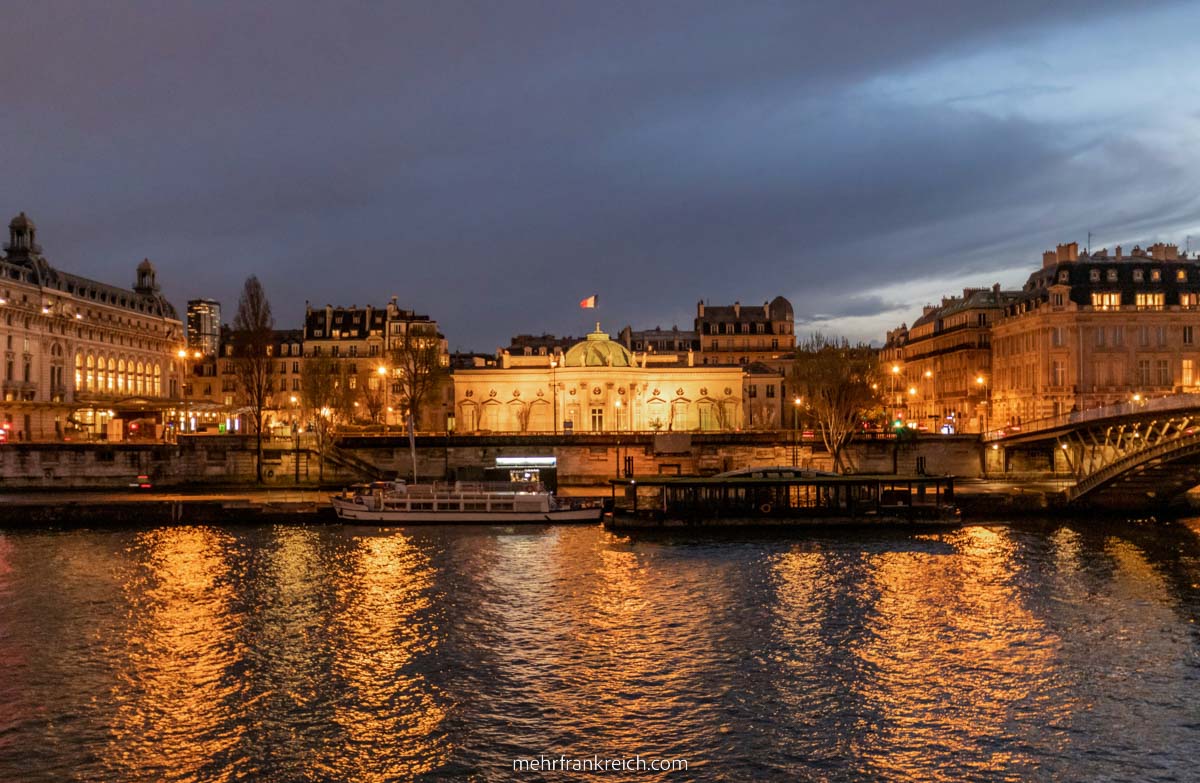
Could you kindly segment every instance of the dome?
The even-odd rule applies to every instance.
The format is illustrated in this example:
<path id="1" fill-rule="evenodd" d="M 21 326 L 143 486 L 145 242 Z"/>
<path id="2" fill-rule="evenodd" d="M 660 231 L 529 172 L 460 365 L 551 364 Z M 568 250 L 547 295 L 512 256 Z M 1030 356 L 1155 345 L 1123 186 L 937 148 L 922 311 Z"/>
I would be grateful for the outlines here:
<path id="1" fill-rule="evenodd" d="M 137 270 L 139 272 L 151 272 L 155 271 L 153 266 L 149 259 L 145 259 L 138 265 Z"/>
<path id="2" fill-rule="evenodd" d="M 616 367 L 629 367 L 634 366 L 632 354 L 625 346 L 612 340 L 608 334 L 600 330 L 597 323 L 597 330 L 587 335 L 586 340 L 574 345 L 566 352 L 563 363 L 564 367 L 578 367 L 582 366 L 597 367 L 611 366 Z"/>
<path id="3" fill-rule="evenodd" d="M 22 210 L 19 215 L 12 219 L 9 225 L 10 229 L 24 230 L 35 229 L 36 227 L 32 220 L 28 218 Z"/>

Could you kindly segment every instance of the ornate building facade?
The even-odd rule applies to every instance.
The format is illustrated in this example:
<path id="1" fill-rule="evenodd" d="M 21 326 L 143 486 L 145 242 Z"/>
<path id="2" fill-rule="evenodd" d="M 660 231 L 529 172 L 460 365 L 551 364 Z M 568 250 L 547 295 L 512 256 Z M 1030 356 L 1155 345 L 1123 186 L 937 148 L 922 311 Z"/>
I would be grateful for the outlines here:
<path id="1" fill-rule="evenodd" d="M 438 323 L 427 316 L 399 307 L 393 298 L 383 309 L 368 305 L 363 309 L 327 306 L 319 310 L 307 304 L 303 334 L 303 352 L 306 357 L 331 357 L 345 366 L 351 388 L 373 397 L 382 389 L 388 402 L 401 399 L 404 389 L 396 375 L 401 371 L 395 365 L 395 352 L 406 350 L 406 346 L 436 350 L 440 368 L 448 370 L 450 362 L 446 338 L 439 332 Z M 431 392 L 431 398 L 424 401 L 417 429 L 432 432 L 444 431 L 450 422 L 452 407 L 452 388 L 447 382 Z M 405 413 L 398 406 L 384 403 L 381 414 L 389 426 L 405 422 Z M 385 389 L 382 385 L 387 377 L 392 381 Z"/>
<path id="2" fill-rule="evenodd" d="M 988 401 L 992 391 L 992 323 L 1004 315 L 1006 306 L 1020 297 L 1020 291 L 1003 291 L 997 283 L 990 289 L 964 289 L 962 297 L 945 297 L 939 305 L 928 305 L 910 329 L 904 325 L 890 332 L 881 354 L 881 374 L 886 377 L 887 386 L 885 396 L 890 417 L 926 430 L 953 432 L 981 432 L 988 424 Z"/>
<path id="3" fill-rule="evenodd" d="M 1096 407 L 1183 392 L 1200 392 L 1200 261 L 1181 256 L 1176 246 L 1161 243 L 1125 254 L 1119 246 L 1111 256 L 1107 249 L 1080 253 L 1076 243 L 1067 243 L 1043 254 L 1041 268 L 1031 274 L 1020 291 L 972 289 L 927 309 L 912 327 L 890 331 L 880 356 L 885 376 L 891 375 L 888 394 L 894 415 L 936 431 L 949 423 L 958 431 L 1017 429 L 1032 421 Z"/>
<path id="4" fill-rule="evenodd" d="M 1043 254 L 1043 267 L 1029 277 L 1018 300 L 1007 305 L 1002 318 L 993 326 L 992 347 L 995 384 L 993 395 L 996 427 L 1019 427 L 1029 421 L 1089 408 L 1174 393 L 1200 391 L 1200 261 L 1181 257 L 1176 246 L 1158 243 L 1146 250 L 1136 247 L 1126 256 L 1119 246 L 1111 257 L 1106 249 L 1080 254 L 1074 242 Z"/>
<path id="5" fill-rule="evenodd" d="M 636 354 L 598 329 L 564 352 L 525 356 L 502 353 L 494 366 L 456 368 L 453 376 L 455 427 L 457 432 L 568 433 L 647 431 L 735 431 L 743 427 L 743 370 L 737 366 L 688 366 L 673 355 Z"/>
<path id="6" fill-rule="evenodd" d="M 698 302 L 695 323 L 696 338 L 699 342 L 698 364 L 719 365 L 743 365 L 759 362 L 785 370 L 790 366 L 795 348 L 794 317 L 792 305 L 785 297 L 779 296 L 761 306 L 743 306 L 736 302 L 730 306 L 713 306 Z"/>
<path id="7" fill-rule="evenodd" d="M 12 440 L 37 440 L 97 438 L 119 439 L 134 433 L 158 436 L 156 425 L 130 431 L 124 423 L 150 417 L 163 426 L 174 414 L 173 403 L 179 396 L 186 352 L 184 328 L 171 304 L 161 295 L 153 265 L 147 259 L 137 266 L 135 286 L 127 290 L 61 271 L 48 264 L 37 241 L 36 225 L 23 212 L 9 223 L 9 239 L 0 268 L 0 336 L 4 350 L 3 399 L 0 403 L 0 422 Z"/>

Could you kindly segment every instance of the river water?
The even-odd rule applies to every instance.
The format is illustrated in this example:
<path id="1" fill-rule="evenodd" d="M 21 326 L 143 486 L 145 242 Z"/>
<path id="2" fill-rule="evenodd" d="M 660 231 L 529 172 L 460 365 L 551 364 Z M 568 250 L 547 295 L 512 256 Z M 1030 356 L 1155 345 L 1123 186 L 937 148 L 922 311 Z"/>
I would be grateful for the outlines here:
<path id="1" fill-rule="evenodd" d="M 1200 745 L 1200 522 L 1049 522 L 971 526 L 939 533 L 883 532 L 629 539 L 589 527 L 371 529 L 342 527 L 233 526 L 71 531 L 0 531 L 0 781 L 775 780 L 1196 780 Z M 687 760 L 687 772 L 513 772 L 514 758 L 634 758 Z"/>

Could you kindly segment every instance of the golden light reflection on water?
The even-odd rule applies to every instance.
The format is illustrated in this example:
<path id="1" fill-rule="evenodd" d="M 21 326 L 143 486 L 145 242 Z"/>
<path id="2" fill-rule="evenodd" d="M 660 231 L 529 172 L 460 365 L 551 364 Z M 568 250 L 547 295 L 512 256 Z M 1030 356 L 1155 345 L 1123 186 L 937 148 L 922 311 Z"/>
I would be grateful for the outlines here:
<path id="1" fill-rule="evenodd" d="M 347 556 L 337 590 L 339 612 L 333 619 L 334 648 L 330 675 L 343 689 L 333 708 L 333 718 L 343 734 L 319 762 L 318 772 L 342 779 L 368 782 L 410 779 L 446 764 L 452 749 L 439 727 L 447 716 L 444 695 L 422 674 L 411 669 L 415 660 L 431 654 L 441 629 L 427 616 L 434 573 L 426 553 L 401 531 L 384 535 L 355 538 Z"/>
<path id="2" fill-rule="evenodd" d="M 1011 722 L 1036 702 L 1038 714 L 1052 722 L 1071 710 L 1069 703 L 1034 692 L 1037 686 L 1028 674 L 1052 669 L 1056 640 L 1024 606 L 1013 584 L 1015 551 L 1008 531 L 968 527 L 950 539 L 957 555 L 915 548 L 864 555 L 867 582 L 859 587 L 868 608 L 864 623 L 870 630 L 859 635 L 844 652 L 856 659 L 850 697 L 865 718 L 841 739 L 846 756 L 872 758 L 869 774 L 885 779 L 960 780 L 964 763 L 981 774 L 1011 773 L 1033 762 L 999 740 L 1011 730 Z M 809 567 L 801 569 L 792 561 L 786 582 L 829 572 L 828 566 L 810 558 Z M 805 598 L 781 603 L 794 609 L 810 606 L 814 601 L 793 585 L 781 593 Z"/>
<path id="3" fill-rule="evenodd" d="M 126 585 L 128 629 L 124 643 L 128 657 L 119 669 L 120 678 L 110 694 L 114 706 L 109 743 L 100 755 L 105 780 L 232 780 L 239 771 L 236 763 L 221 762 L 232 754 L 246 728 L 241 722 L 224 721 L 226 710 L 237 707 L 241 682 L 225 675 L 228 662 L 245 654 L 237 641 L 229 607 L 234 597 L 223 552 L 231 540 L 228 533 L 203 526 L 156 529 L 139 535 L 131 553 L 141 566 Z"/>

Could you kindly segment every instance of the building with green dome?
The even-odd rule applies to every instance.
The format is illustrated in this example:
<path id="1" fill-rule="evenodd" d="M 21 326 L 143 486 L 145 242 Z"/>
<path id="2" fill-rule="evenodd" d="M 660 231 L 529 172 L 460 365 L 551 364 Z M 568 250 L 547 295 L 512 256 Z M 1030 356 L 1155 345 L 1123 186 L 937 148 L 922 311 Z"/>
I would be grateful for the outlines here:
<path id="1" fill-rule="evenodd" d="M 570 433 L 738 431 L 743 427 L 743 368 L 734 366 L 707 366 L 695 364 L 693 357 L 634 352 L 597 327 L 593 332 L 566 350 L 533 355 L 515 355 L 501 350 L 494 366 L 464 368 L 453 371 L 455 430 L 462 433 Z"/>

